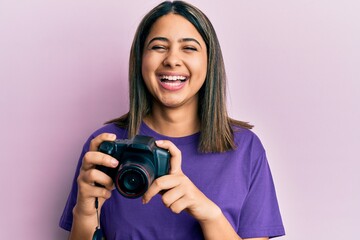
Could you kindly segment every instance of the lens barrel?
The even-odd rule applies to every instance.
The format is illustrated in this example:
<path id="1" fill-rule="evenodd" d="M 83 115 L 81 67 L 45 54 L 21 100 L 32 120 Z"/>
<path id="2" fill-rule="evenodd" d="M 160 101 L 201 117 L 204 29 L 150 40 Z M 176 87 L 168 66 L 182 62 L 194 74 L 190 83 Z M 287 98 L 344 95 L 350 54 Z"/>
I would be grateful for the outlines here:
<path id="1" fill-rule="evenodd" d="M 154 179 L 154 171 L 153 167 L 148 164 L 140 164 L 132 162 L 128 162 L 120 166 L 117 176 L 116 187 L 120 194 L 128 198 L 137 198 L 143 195 L 147 190 Z"/>

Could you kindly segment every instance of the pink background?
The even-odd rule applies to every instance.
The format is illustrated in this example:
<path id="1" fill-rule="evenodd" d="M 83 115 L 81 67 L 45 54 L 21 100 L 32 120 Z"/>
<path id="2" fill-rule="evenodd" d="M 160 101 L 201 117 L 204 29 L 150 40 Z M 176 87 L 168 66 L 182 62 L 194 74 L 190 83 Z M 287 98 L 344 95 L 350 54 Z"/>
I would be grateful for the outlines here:
<path id="1" fill-rule="evenodd" d="M 229 82 L 229 110 L 233 117 L 249 121 L 256 125 L 255 131 L 260 137 L 266 147 L 277 190 L 287 234 L 283 239 L 295 240 L 310 239 L 352 239 L 358 236 L 360 209 L 360 168 L 358 152 L 360 147 L 360 62 L 360 6 L 359 1 L 311 0 L 284 0 L 272 1 L 258 0 L 223 1 L 196 0 L 190 1 L 203 10 L 213 22 L 221 43 L 226 64 Z M 66 239 L 68 233 L 58 228 L 58 222 L 69 191 L 76 163 L 85 139 L 104 122 L 125 112 L 127 108 L 127 64 L 130 45 L 136 28 L 143 15 L 160 1 L 139 0 L 135 1 L 53 0 L 0 0 L 0 125 L 1 129 L 0 220 L 0 235 L 2 239 Z"/>

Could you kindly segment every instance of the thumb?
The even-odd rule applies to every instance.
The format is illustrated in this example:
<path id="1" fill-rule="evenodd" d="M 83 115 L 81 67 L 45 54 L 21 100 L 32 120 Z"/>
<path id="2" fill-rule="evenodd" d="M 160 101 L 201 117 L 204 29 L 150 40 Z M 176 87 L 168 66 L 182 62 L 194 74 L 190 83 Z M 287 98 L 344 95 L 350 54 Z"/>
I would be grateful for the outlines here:
<path id="1" fill-rule="evenodd" d="M 170 174 L 175 174 L 180 173 L 182 172 L 181 167 L 182 158 L 181 156 L 181 152 L 171 141 L 165 140 L 160 140 L 156 141 L 156 143 L 157 146 L 162 148 L 168 150 L 171 156 L 170 159 Z"/>

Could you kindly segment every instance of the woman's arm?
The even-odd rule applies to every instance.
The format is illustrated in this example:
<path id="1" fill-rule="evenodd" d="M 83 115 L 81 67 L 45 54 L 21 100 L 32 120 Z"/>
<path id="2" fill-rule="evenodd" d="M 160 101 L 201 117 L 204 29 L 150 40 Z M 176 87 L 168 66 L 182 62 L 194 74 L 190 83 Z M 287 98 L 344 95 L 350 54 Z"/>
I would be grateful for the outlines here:
<path id="1" fill-rule="evenodd" d="M 96 168 L 97 165 L 101 165 L 114 168 L 118 165 L 118 161 L 110 156 L 97 151 L 97 150 L 102 141 L 112 141 L 116 139 L 116 135 L 104 133 L 106 134 L 101 134 L 92 140 L 90 144 L 90 150 L 85 154 L 77 180 L 78 188 L 77 202 L 73 210 L 73 223 L 69 238 L 71 240 L 76 240 L 80 239 L 84 240 L 88 239 L 92 239 L 93 234 L 97 225 L 97 216 L 95 206 L 95 198 L 97 197 L 99 201 L 99 210 L 103 204 L 111 195 L 111 191 L 113 188 L 113 183 L 110 177 Z M 103 187 L 96 186 L 95 183 L 100 183 Z"/>
<path id="2" fill-rule="evenodd" d="M 200 223 L 204 236 L 205 239 L 208 240 L 227 239 L 232 240 L 241 240 L 242 238 L 237 235 L 237 234 L 225 216 L 221 213 L 215 218 L 210 220 L 202 221 Z M 267 240 L 270 238 L 266 237 L 262 237 L 264 238 L 252 238 L 242 239 L 245 240 Z"/>
<path id="3" fill-rule="evenodd" d="M 95 215 L 83 215 L 76 210 L 76 205 L 73 210 L 73 222 L 71 231 L 69 236 L 69 240 L 84 239 L 91 239 L 94 232 L 97 225 L 96 213 Z"/>

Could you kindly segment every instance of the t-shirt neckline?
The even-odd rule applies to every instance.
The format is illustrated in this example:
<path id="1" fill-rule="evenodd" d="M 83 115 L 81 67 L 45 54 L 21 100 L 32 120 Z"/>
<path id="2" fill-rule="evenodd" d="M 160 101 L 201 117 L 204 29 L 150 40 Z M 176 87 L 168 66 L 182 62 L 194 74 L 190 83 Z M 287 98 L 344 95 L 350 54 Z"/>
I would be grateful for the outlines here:
<path id="1" fill-rule="evenodd" d="M 176 145 L 180 145 L 185 144 L 196 142 L 198 141 L 200 136 L 200 132 L 195 133 L 187 136 L 179 137 L 171 137 L 158 133 L 149 127 L 146 123 L 142 122 L 141 124 L 139 133 L 143 135 L 151 136 L 155 138 L 157 140 L 168 140 L 172 142 Z"/>

